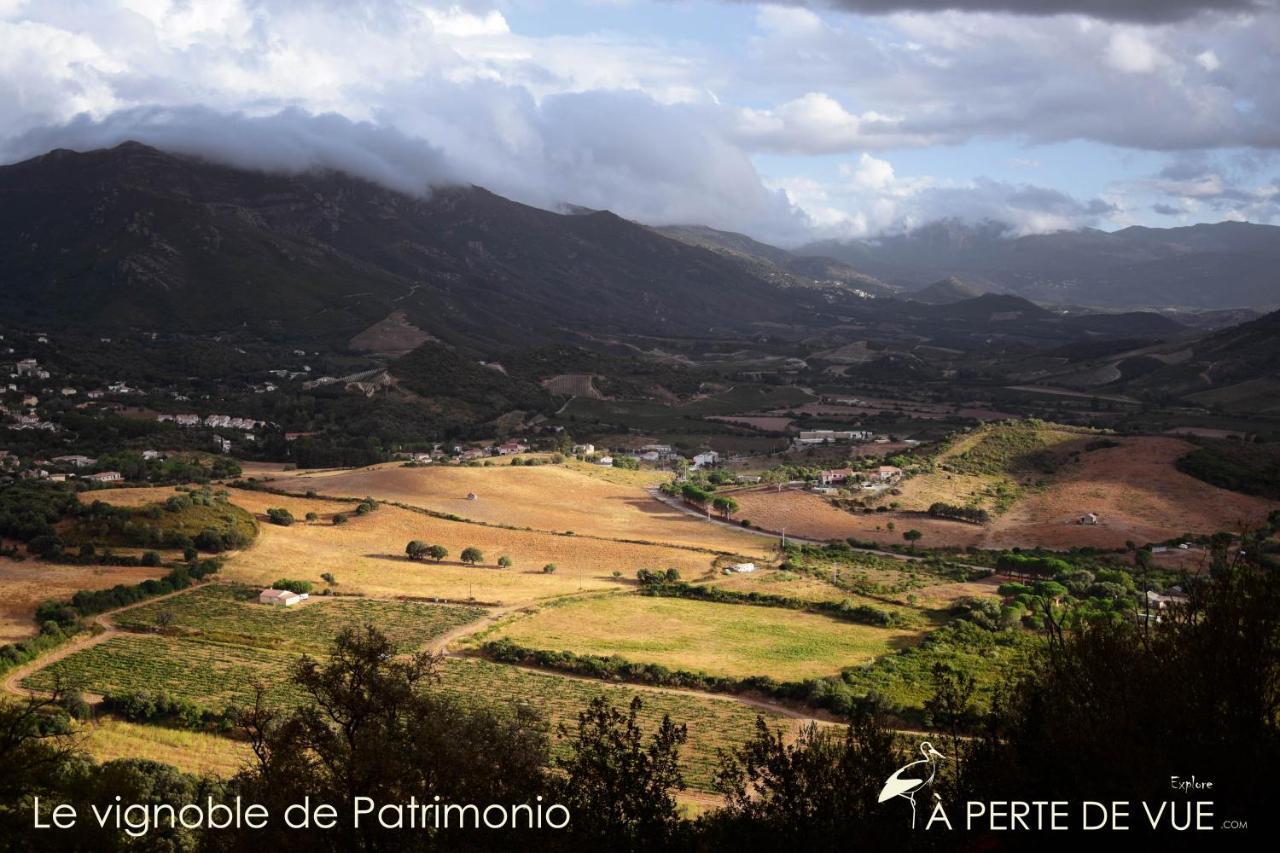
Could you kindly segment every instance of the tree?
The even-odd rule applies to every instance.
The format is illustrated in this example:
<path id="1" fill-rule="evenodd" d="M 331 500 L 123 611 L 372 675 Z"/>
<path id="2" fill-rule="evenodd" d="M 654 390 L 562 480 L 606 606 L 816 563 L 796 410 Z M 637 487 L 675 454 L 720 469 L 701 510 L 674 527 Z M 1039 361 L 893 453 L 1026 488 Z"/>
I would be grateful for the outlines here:
<path id="1" fill-rule="evenodd" d="M 326 657 L 303 657 L 292 669 L 292 680 L 303 702 L 288 712 L 268 707 L 261 687 L 252 706 L 238 713 L 238 723 L 247 736 L 255 758 L 253 766 L 232 782 L 228 793 L 265 806 L 273 816 L 309 795 L 311 802 L 352 803 L 356 797 L 369 797 L 376 803 L 430 802 L 436 794 L 451 803 L 533 803 L 551 793 L 545 768 L 549 763 L 547 725 L 524 705 L 506 711 L 469 707 L 435 688 L 442 658 L 422 651 L 406 655 L 375 627 L 342 630 Z M 408 842 L 405 830 L 384 830 L 368 819 L 356 830 L 349 809 L 341 809 L 338 825 L 328 830 L 291 830 L 274 821 L 269 829 L 249 831 L 224 849 L 367 851 L 437 849 Z M 515 830 L 472 829 L 472 822 L 456 818 L 447 835 L 449 849 L 513 849 L 529 836 L 522 824 Z"/>
<path id="2" fill-rule="evenodd" d="M 414 540 L 410 541 L 406 546 L 405 552 L 408 557 L 413 560 L 420 560 L 428 556 L 429 548 L 428 544 L 421 540 Z"/>
<path id="3" fill-rule="evenodd" d="M 724 496 L 715 496 L 712 500 L 712 505 L 717 511 L 721 512 L 724 518 L 728 519 L 739 507 L 738 503 L 732 498 Z"/>
<path id="4" fill-rule="evenodd" d="M 449 551 L 444 547 L 438 544 L 434 544 L 427 547 L 426 555 L 433 560 L 437 562 L 441 562 L 449 555 Z"/>
<path id="5" fill-rule="evenodd" d="M 552 563 L 549 563 L 544 566 L 542 570 L 544 574 L 553 574 L 556 572 L 557 568 L 556 564 Z"/>
<path id="6" fill-rule="evenodd" d="M 319 517 L 316 512 L 307 512 L 304 517 L 307 522 L 313 522 L 317 521 Z"/>
<path id="7" fill-rule="evenodd" d="M 574 815 L 574 831 L 601 849 L 654 849 L 669 846 L 681 828 L 675 793 L 687 787 L 678 765 L 680 748 L 687 740 L 687 728 L 676 724 L 665 714 L 657 730 L 647 739 L 637 720 L 643 706 L 639 697 L 633 698 L 625 714 L 603 697 L 597 697 L 579 715 L 573 735 L 562 725 L 561 737 L 570 737 L 570 755 L 555 762 L 565 775 L 559 797 Z"/>
<path id="8" fill-rule="evenodd" d="M 772 732 L 762 718 L 757 718 L 755 737 L 726 757 L 716 778 L 717 788 L 725 794 L 725 807 L 711 818 L 711 831 L 720 837 L 711 849 L 776 849 L 780 848 L 836 850 L 853 837 L 866 849 L 899 849 L 901 844 L 891 846 L 885 842 L 902 831 L 902 814 L 877 805 L 877 795 L 886 778 L 903 762 L 895 747 L 895 735 L 886 718 L 868 704 L 857 706 L 844 732 L 809 723 L 795 740 L 780 731 Z"/>
<path id="9" fill-rule="evenodd" d="M 279 590 L 285 590 L 294 592 L 298 594 L 309 594 L 312 589 L 312 585 L 309 581 L 288 579 L 278 579 L 272 583 L 271 588 Z"/>
<path id="10" fill-rule="evenodd" d="M 923 535 L 919 530 L 913 528 L 903 532 L 902 536 L 904 540 L 908 542 L 913 552 L 915 549 L 915 543 L 921 539 Z"/>
<path id="11" fill-rule="evenodd" d="M 460 556 L 461 561 L 473 566 L 483 562 L 484 558 L 483 552 L 473 546 L 468 546 L 462 552 Z"/>
<path id="12" fill-rule="evenodd" d="M 332 573 L 328 572 L 321 573 L 321 578 L 330 586 L 336 586 L 338 583 L 335 577 Z"/>
<path id="13" fill-rule="evenodd" d="M 512 559 L 509 556 L 504 554 L 499 557 L 496 564 L 501 568 L 506 569 L 512 568 L 513 563 Z"/>

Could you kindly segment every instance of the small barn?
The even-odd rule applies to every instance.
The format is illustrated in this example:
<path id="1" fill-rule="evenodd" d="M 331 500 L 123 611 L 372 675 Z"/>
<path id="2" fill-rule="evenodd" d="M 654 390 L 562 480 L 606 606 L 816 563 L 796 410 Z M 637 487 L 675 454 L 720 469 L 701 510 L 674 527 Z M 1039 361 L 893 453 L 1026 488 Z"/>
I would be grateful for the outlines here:
<path id="1" fill-rule="evenodd" d="M 296 605 L 307 599 L 307 595 L 285 590 L 270 588 L 262 591 L 259 596 L 259 604 L 288 607 Z"/>

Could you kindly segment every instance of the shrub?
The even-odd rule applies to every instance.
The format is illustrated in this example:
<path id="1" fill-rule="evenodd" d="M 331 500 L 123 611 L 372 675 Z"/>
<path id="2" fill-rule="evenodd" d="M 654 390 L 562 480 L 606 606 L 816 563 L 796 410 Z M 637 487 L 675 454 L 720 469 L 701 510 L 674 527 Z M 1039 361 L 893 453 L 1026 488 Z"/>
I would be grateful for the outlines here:
<path id="1" fill-rule="evenodd" d="M 282 526 L 291 526 L 295 520 L 290 511 L 285 508 L 268 508 L 267 513 L 269 521 L 274 524 Z"/>
<path id="2" fill-rule="evenodd" d="M 310 582 L 302 580 L 282 579 L 278 579 L 272 583 L 271 588 L 281 590 L 286 590 L 301 594 L 309 594 L 312 590 L 313 586 Z"/>

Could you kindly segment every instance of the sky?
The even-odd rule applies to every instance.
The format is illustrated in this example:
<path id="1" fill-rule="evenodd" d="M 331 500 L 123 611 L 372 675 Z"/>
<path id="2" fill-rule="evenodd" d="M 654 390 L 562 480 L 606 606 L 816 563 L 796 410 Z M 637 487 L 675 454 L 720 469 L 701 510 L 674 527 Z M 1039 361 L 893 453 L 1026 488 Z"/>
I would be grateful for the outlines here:
<path id="1" fill-rule="evenodd" d="M 1088 227 L 1173 226 L 1228 220 L 1280 223 L 1280 0 L 835 0 L 766 4 L 726 0 L 79 0 L 0 0 L 0 163 L 16 162 L 59 146 L 83 151 L 132 139 L 245 167 L 273 170 L 343 169 L 409 193 L 469 182 L 541 208 L 570 204 L 601 208 L 650 224 L 707 224 L 789 247 L 816 239 L 872 239 L 944 218 L 1008 223 L 1012 235 Z"/>

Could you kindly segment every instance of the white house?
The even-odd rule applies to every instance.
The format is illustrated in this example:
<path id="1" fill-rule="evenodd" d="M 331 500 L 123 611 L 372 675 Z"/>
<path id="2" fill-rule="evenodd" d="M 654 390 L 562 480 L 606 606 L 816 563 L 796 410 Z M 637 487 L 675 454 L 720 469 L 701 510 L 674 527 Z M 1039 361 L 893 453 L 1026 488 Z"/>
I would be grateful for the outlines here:
<path id="1" fill-rule="evenodd" d="M 1079 517 L 1078 524 L 1085 525 L 1097 525 L 1099 522 L 1099 516 L 1095 513 L 1089 512 Z"/>
<path id="2" fill-rule="evenodd" d="M 714 465 L 719 461 L 719 454 L 714 451 L 707 451 L 697 454 L 692 457 L 692 467 L 699 468 Z"/>
<path id="3" fill-rule="evenodd" d="M 124 478 L 120 472 L 112 471 L 106 471 L 88 475 L 85 479 L 92 482 L 105 483 L 121 482 Z"/>
<path id="4" fill-rule="evenodd" d="M 749 562 L 747 563 L 731 564 L 728 569 L 736 573 L 750 573 L 755 571 L 756 567 L 754 563 Z"/>
<path id="5" fill-rule="evenodd" d="M 287 590 L 281 590 L 272 588 L 263 590 L 259 596 L 259 604 L 288 607 L 296 605 L 310 597 L 305 594 L 301 594 Z"/>
<path id="6" fill-rule="evenodd" d="M 598 457 L 597 464 L 607 467 L 612 467 L 614 462 L 613 456 L 607 455 Z"/>

